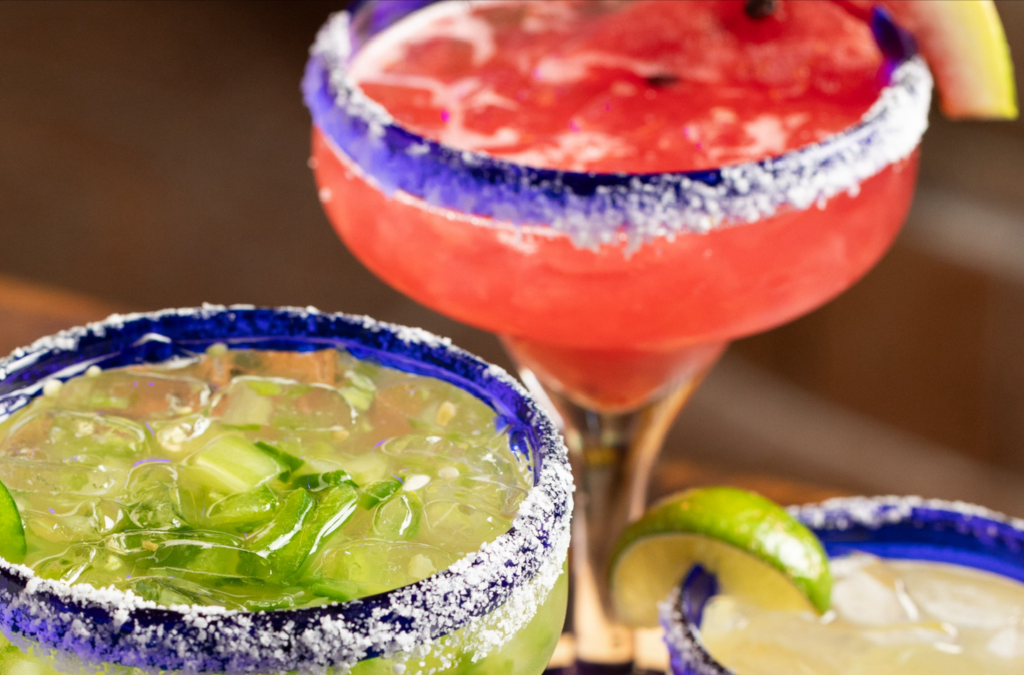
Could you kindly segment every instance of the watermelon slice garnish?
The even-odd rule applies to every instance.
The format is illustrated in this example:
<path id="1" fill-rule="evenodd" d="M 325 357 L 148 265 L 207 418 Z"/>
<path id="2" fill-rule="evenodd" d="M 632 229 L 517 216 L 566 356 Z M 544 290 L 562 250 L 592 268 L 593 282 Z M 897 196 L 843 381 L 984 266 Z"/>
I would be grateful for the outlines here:
<path id="1" fill-rule="evenodd" d="M 891 13 L 895 21 L 914 36 L 920 51 L 933 73 L 940 96 L 940 107 L 945 116 L 954 119 L 1014 119 L 1019 115 L 1012 62 L 1004 30 L 993 0 L 836 0 L 845 7 L 864 17 L 869 16 L 872 8 L 881 5 Z"/>

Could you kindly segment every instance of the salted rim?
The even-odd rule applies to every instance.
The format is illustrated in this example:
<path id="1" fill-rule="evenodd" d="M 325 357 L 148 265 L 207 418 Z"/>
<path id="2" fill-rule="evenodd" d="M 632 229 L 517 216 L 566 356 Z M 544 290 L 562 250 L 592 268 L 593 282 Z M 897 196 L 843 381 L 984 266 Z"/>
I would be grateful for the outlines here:
<path id="1" fill-rule="evenodd" d="M 320 672 L 335 665 L 346 669 L 362 659 L 383 656 L 399 660 L 424 653 L 443 636 L 447 647 L 467 651 L 475 662 L 510 639 L 533 617 L 561 574 L 568 546 L 573 487 L 565 446 L 548 416 L 510 375 L 424 330 L 379 322 L 364 316 L 322 313 L 314 308 L 259 309 L 248 305 L 203 307 L 118 316 L 48 336 L 0 360 L 0 418 L 25 405 L 48 379 L 71 377 L 94 363 L 112 359 L 165 360 L 160 354 L 184 345 L 195 348 L 225 340 L 242 347 L 301 342 L 360 349 L 379 356 L 384 363 L 444 376 L 492 404 L 500 414 L 520 420 L 534 448 L 535 485 L 527 493 L 509 531 L 431 577 L 399 589 L 353 601 L 303 609 L 251 612 L 199 605 L 160 606 L 130 592 L 38 578 L 31 569 L 0 559 L 0 626 L 7 637 L 100 667 L 109 662 L 154 671 L 249 673 Z"/>
<path id="2" fill-rule="evenodd" d="M 1024 546 L 1024 521 L 980 506 L 964 502 L 922 498 L 916 496 L 838 497 L 816 504 L 788 507 L 788 511 L 813 530 L 844 531 L 853 527 L 876 529 L 905 522 L 921 523 L 922 527 L 945 525 L 953 525 L 961 532 L 993 540 L 1002 539 L 1009 542 L 1008 534 L 1013 535 L 1014 541 L 1006 545 Z M 664 640 L 669 649 L 673 672 L 677 675 L 737 675 L 734 671 L 718 663 L 704 647 L 699 638 L 697 629 L 686 619 L 683 609 L 684 590 L 681 585 L 674 588 L 670 597 L 659 605 L 660 622 L 665 631 Z M 926 516 L 949 516 L 940 522 Z"/>
<path id="3" fill-rule="evenodd" d="M 353 14 L 346 11 L 332 15 L 317 35 L 301 86 L 314 124 L 325 133 L 335 151 L 387 195 L 402 191 L 427 205 L 479 217 L 476 224 L 548 227 L 569 236 L 576 246 L 590 248 L 625 240 L 632 246 L 682 233 L 705 233 L 719 228 L 756 222 L 785 209 L 806 210 L 842 193 L 856 194 L 862 182 L 913 153 L 926 129 L 933 82 L 925 63 L 913 53 L 913 41 L 883 12 L 872 13 L 872 30 L 892 69 L 891 79 L 858 124 L 820 142 L 773 158 L 704 171 L 652 174 L 597 174 L 543 169 L 517 164 L 482 153 L 461 150 L 424 138 L 400 126 L 382 106 L 371 99 L 348 76 L 347 63 L 359 43 L 369 38 L 353 29 Z M 375 33 L 426 2 L 403 2 L 401 8 L 368 6 L 373 15 L 357 17 Z"/>

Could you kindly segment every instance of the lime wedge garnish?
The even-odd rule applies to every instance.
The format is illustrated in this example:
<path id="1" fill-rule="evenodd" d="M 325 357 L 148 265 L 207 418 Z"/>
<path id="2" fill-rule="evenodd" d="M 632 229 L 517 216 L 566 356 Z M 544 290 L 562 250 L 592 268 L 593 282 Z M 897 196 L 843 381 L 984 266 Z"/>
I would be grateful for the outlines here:
<path id="1" fill-rule="evenodd" d="M 815 535 L 780 506 L 759 495 L 731 487 L 711 487 L 685 491 L 662 500 L 622 533 L 611 557 L 610 577 L 613 601 L 618 618 L 628 625 L 636 627 L 658 626 L 658 607 L 696 564 L 715 575 L 722 591 L 760 606 L 782 610 L 827 610 L 830 603 L 831 577 L 826 553 Z"/>
<path id="2" fill-rule="evenodd" d="M 26 555 L 26 541 L 24 529 L 19 510 L 14 500 L 5 486 L 0 482 L 0 556 L 10 562 L 21 563 Z"/>

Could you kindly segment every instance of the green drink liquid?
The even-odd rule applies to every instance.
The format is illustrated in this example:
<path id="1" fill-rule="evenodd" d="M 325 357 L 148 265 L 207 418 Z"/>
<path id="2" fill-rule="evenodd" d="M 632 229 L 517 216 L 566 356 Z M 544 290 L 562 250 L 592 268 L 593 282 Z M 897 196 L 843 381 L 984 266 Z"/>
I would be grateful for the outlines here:
<path id="1" fill-rule="evenodd" d="M 507 531 L 532 482 L 530 465 L 511 450 L 508 436 L 496 423 L 494 411 L 466 391 L 440 380 L 401 372 L 330 349 L 313 352 L 229 350 L 217 344 L 195 360 L 89 372 L 47 392 L 0 425 L 0 480 L 10 490 L 24 521 L 27 550 L 24 562 L 42 577 L 127 590 L 164 605 L 201 604 L 248 610 L 297 608 L 353 599 L 390 590 L 426 578 Z"/>

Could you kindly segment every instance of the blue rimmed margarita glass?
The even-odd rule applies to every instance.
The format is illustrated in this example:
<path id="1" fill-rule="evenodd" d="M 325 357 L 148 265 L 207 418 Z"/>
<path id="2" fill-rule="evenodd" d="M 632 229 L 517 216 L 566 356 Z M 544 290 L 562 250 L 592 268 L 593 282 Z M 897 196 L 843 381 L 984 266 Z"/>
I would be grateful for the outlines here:
<path id="1" fill-rule="evenodd" d="M 0 416 L 6 417 L 38 395 L 47 381 L 75 376 L 94 364 L 106 368 L 192 356 L 219 341 L 236 348 L 302 351 L 337 348 L 396 369 L 446 380 L 485 401 L 509 430 L 512 448 L 532 467 L 534 484 L 520 507 L 511 529 L 446 569 L 417 583 L 358 600 L 304 609 L 246 612 L 208 606 L 159 606 L 128 592 L 42 579 L 27 568 L 0 560 L 0 623 L 5 647 L 0 655 L 4 672 L 51 672 L 51 668 L 120 672 L 257 673 L 311 672 L 398 673 L 500 672 L 510 675 L 534 675 L 542 670 L 556 644 L 565 613 L 567 580 L 564 569 L 568 546 L 572 483 L 563 443 L 548 417 L 508 374 L 424 331 L 375 322 L 369 318 L 318 312 L 312 309 L 266 309 L 210 306 L 112 318 L 45 338 L 0 361 Z"/>
<path id="2" fill-rule="evenodd" d="M 859 123 L 817 144 L 764 160 L 700 172 L 651 174 L 591 174 L 532 167 L 450 147 L 415 134 L 399 125 L 352 80 L 348 71 L 366 45 L 397 22 L 433 3 L 426 0 L 367 1 L 332 17 L 317 36 L 301 87 L 313 121 L 312 162 L 326 214 L 350 250 L 379 277 L 424 305 L 501 336 L 531 388 L 546 393 L 560 412 L 581 496 L 574 519 L 573 616 L 581 659 L 606 664 L 630 661 L 631 635 L 610 617 L 604 580 L 607 558 L 618 531 L 645 508 L 647 481 L 666 431 L 682 404 L 729 341 L 779 325 L 814 309 L 848 287 L 874 265 L 893 240 L 908 210 L 916 178 L 917 148 L 926 126 L 932 83 L 927 69 L 898 28 L 876 11 L 872 27 L 887 61 L 888 84 Z"/>
<path id="3" fill-rule="evenodd" d="M 835 499 L 818 504 L 792 508 L 792 512 L 818 535 L 830 557 L 867 553 L 881 558 L 948 563 L 981 570 L 1024 582 L 1024 521 L 1013 519 L 974 505 L 913 497 L 855 497 Z M 715 660 L 700 641 L 699 632 L 704 608 L 718 587 L 712 576 L 699 571 L 690 574 L 662 607 L 661 617 L 674 675 L 736 675 L 733 671 Z"/>

